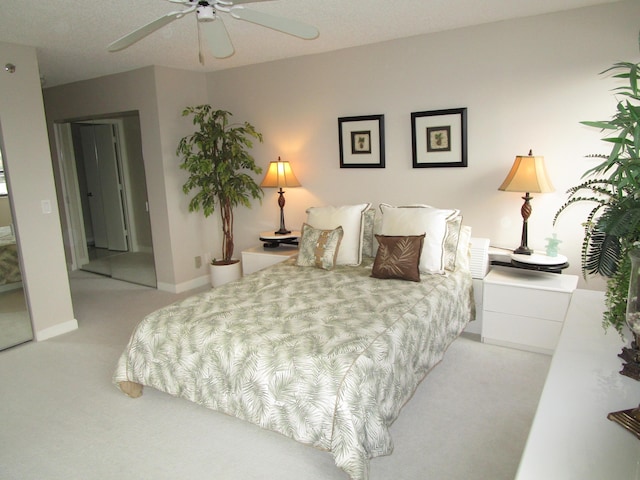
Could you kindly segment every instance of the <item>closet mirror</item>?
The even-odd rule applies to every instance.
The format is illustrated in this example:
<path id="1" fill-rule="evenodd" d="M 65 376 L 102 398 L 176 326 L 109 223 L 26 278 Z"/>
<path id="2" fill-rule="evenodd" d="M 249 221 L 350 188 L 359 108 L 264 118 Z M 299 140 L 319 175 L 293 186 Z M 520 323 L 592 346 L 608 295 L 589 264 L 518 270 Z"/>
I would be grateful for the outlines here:
<path id="1" fill-rule="evenodd" d="M 5 164 L 4 147 L 0 136 L 0 351 L 5 349 L 32 340 L 33 336 L 31 322 L 22 280 L 19 246 L 15 233 L 9 188 L 5 172 Z"/>

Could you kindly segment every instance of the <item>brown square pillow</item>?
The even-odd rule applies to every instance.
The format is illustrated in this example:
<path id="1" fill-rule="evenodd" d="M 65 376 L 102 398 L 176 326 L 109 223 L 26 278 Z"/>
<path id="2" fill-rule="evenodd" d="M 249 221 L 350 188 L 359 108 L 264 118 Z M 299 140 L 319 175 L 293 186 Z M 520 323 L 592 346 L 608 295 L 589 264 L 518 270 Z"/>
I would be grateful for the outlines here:
<path id="1" fill-rule="evenodd" d="M 375 278 L 384 279 L 399 279 L 420 282 L 419 262 L 425 236 L 425 234 L 409 236 L 387 236 L 375 234 L 375 236 L 379 244 L 378 251 L 375 258 L 371 276 Z"/>

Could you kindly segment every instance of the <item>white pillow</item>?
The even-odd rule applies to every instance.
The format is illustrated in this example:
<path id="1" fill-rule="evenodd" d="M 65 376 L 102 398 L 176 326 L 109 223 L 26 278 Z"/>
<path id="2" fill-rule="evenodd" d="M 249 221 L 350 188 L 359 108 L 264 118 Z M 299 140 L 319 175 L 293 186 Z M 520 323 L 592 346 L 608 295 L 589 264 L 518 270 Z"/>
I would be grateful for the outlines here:
<path id="1" fill-rule="evenodd" d="M 445 241 L 447 233 L 447 221 L 459 215 L 460 211 L 451 209 L 440 209 L 426 205 L 414 205 L 395 207 L 385 204 L 380 204 L 382 215 L 381 235 L 401 236 L 426 234 L 419 266 L 421 273 L 431 274 L 436 273 L 445 273 Z"/>
<path id="2" fill-rule="evenodd" d="M 343 237 L 339 247 L 336 262 L 337 265 L 360 265 L 362 258 L 362 245 L 364 224 L 363 217 L 364 212 L 369 209 L 370 203 L 363 204 L 338 206 L 312 207 L 307 210 L 307 218 L 306 223 L 316 229 L 331 230 L 341 226 L 343 230 Z"/>

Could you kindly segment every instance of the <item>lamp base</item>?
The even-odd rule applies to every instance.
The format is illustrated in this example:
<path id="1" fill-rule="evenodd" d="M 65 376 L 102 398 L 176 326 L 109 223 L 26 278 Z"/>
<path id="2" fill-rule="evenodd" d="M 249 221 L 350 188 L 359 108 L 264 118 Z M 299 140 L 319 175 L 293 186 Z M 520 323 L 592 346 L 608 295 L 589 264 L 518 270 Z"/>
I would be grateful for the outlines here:
<path id="1" fill-rule="evenodd" d="M 278 229 L 280 230 L 274 232 L 275 235 L 286 235 L 291 233 L 291 231 L 287 229 L 283 228 Z"/>
<path id="2" fill-rule="evenodd" d="M 528 247 L 528 219 L 531 214 L 532 210 L 530 203 L 530 200 L 534 197 L 531 197 L 529 192 L 526 192 L 523 198 L 524 202 L 521 208 L 521 213 L 523 220 L 521 238 L 521 243 L 519 247 L 513 252 L 516 254 L 527 255 L 531 255 L 534 251 Z"/>
<path id="3" fill-rule="evenodd" d="M 640 405 L 636 408 L 615 412 L 609 413 L 607 417 L 608 419 L 617 423 L 640 439 Z"/>

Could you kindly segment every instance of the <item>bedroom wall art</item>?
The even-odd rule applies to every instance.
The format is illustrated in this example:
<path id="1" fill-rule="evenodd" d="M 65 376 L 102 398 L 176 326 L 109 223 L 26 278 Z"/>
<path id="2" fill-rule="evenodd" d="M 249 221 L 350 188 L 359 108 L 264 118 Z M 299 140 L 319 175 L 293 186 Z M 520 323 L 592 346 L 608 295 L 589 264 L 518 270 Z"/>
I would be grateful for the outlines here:
<path id="1" fill-rule="evenodd" d="M 411 114 L 413 168 L 454 167 L 467 167 L 467 108 L 461 108 L 451 109 L 417 112 Z"/>
<path id="2" fill-rule="evenodd" d="M 384 121 L 384 115 L 368 115 L 370 116 L 338 117 L 340 160 L 340 168 L 385 168 Z"/>

